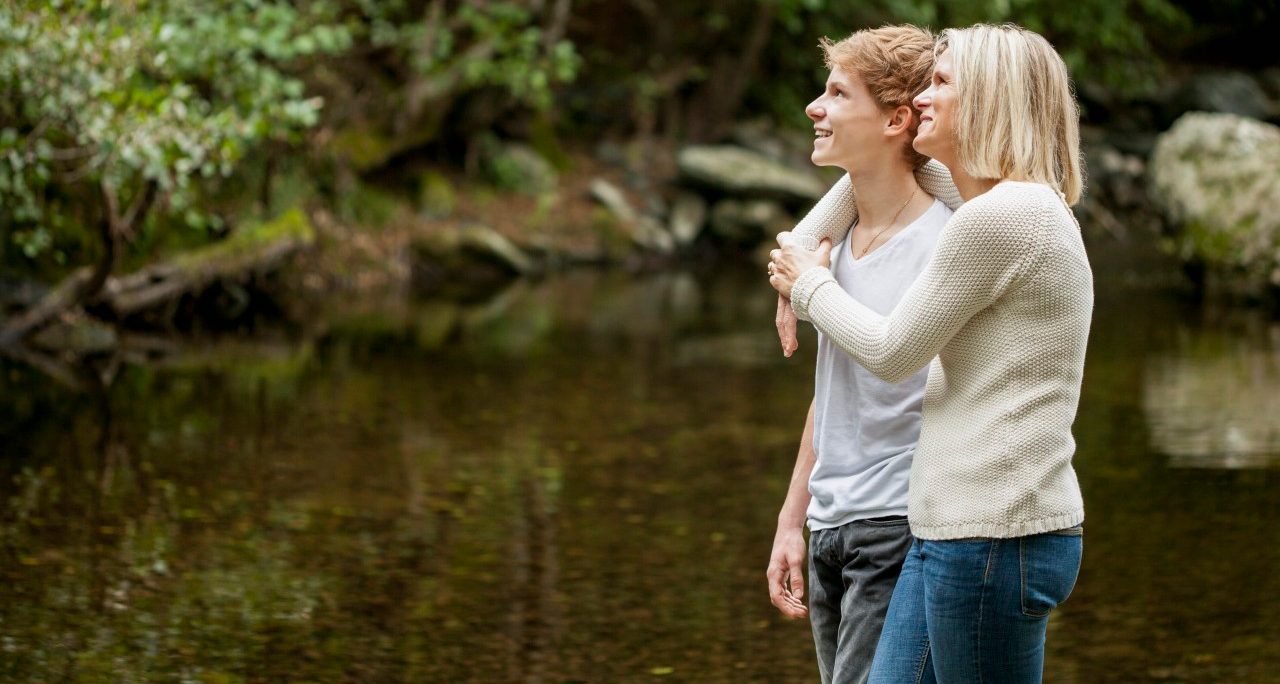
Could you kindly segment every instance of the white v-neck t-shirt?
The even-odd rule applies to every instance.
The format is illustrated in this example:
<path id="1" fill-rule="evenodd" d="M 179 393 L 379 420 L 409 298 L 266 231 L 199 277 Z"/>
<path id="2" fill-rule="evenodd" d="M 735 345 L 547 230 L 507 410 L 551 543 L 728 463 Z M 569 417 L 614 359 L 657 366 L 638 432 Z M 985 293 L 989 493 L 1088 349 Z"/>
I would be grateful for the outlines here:
<path id="1" fill-rule="evenodd" d="M 919 436 L 927 366 L 900 383 L 892 384 L 875 377 L 819 331 L 815 384 L 815 417 L 813 441 L 817 459 L 808 484 L 812 498 L 806 514 L 810 530 L 837 527 L 855 520 L 907 513 L 909 472 Z M 831 271 L 841 288 L 868 308 L 882 315 L 889 314 L 931 259 L 939 234 L 953 212 L 937 199 L 924 214 L 861 259 L 853 259 L 848 237 L 832 250 Z"/>

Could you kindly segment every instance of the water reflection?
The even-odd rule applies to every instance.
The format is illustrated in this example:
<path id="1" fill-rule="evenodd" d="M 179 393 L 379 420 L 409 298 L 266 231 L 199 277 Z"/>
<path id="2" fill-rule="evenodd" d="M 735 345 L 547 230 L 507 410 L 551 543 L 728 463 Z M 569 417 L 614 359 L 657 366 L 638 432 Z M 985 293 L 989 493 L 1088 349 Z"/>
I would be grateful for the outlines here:
<path id="1" fill-rule="evenodd" d="M 487 302 L 400 300 L 337 302 L 306 328 L 250 340 L 134 342 L 134 351 L 65 386 L 24 361 L 0 363 L 0 681 L 670 681 L 781 682 L 815 679 L 808 625 L 782 620 L 767 602 L 762 573 L 812 386 L 813 332 L 804 328 L 797 358 L 782 359 L 772 332 L 774 298 L 754 266 L 704 272 L 631 275 L 582 272 L 544 281 L 516 283 Z M 1280 550 L 1257 541 L 1275 533 L 1280 486 L 1275 469 L 1189 471 L 1171 468 L 1159 429 L 1161 396 L 1194 396 L 1185 367 L 1209 390 L 1213 374 L 1262 348 L 1253 334 L 1233 329 L 1215 336 L 1158 293 L 1110 300 L 1103 291 L 1091 343 L 1076 457 L 1088 508 L 1086 562 L 1076 594 L 1052 620 L 1048 681 L 1261 681 L 1278 669 Z M 1275 362 L 1256 361 L 1236 384 L 1257 395 L 1247 408 L 1266 406 L 1265 386 L 1276 386 Z M 1224 420 L 1250 424 L 1221 399 L 1212 406 Z"/>
<path id="2" fill-rule="evenodd" d="M 1220 328 L 1179 328 L 1173 348 L 1146 358 L 1143 388 L 1143 402 L 1153 449 L 1168 456 L 1171 467 L 1250 468 L 1280 465 L 1280 343 L 1280 326 L 1256 323 L 1251 326 L 1235 326 L 1230 331 Z"/>

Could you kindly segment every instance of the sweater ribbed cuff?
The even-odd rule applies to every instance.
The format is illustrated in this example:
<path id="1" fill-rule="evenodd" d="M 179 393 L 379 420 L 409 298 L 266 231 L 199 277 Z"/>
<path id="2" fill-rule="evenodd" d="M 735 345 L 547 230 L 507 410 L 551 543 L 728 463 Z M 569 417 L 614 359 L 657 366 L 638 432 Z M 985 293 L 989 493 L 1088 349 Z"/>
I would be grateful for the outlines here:
<path id="1" fill-rule="evenodd" d="M 791 293 L 791 302 L 798 319 L 807 321 L 811 320 L 808 311 L 809 304 L 815 292 L 826 283 L 836 283 L 834 277 L 828 267 L 814 266 L 803 272 L 793 285 Z"/>

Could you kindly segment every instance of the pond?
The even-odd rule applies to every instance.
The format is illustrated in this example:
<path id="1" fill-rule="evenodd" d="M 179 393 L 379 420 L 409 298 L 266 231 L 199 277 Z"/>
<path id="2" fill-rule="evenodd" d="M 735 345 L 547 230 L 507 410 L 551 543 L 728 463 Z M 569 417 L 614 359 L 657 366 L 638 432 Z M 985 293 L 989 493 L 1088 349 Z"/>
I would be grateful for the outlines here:
<path id="1" fill-rule="evenodd" d="M 806 329 L 794 359 L 780 357 L 772 329 L 773 297 L 758 265 L 724 265 L 651 274 L 576 272 L 537 282 L 521 282 L 485 301 L 466 304 L 400 296 L 337 304 L 300 330 L 241 338 L 138 344 L 139 352 L 99 370 L 105 381 L 77 391 L 18 361 L 0 361 L 0 680 L 18 682 L 663 682 L 809 682 L 818 679 L 807 623 L 784 620 L 768 603 L 763 572 L 812 387 L 814 334 Z M 1218 312 L 1187 300 L 1169 268 L 1117 255 L 1094 248 L 1099 293 L 1079 416 L 1076 464 L 1086 501 L 1085 563 L 1074 596 L 1051 618 L 1047 682 L 1274 681 L 1280 665 L 1280 325 L 1257 312 Z"/>

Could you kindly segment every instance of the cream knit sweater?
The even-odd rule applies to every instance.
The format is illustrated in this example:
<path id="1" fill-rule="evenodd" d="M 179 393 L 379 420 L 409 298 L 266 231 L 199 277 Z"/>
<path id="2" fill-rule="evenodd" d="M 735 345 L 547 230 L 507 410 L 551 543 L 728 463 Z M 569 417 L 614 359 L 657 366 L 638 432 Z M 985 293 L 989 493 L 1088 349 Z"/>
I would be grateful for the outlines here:
<path id="1" fill-rule="evenodd" d="M 799 276 L 792 291 L 792 304 L 799 318 L 808 320 L 871 372 L 891 382 L 905 378 L 932 361 L 926 389 L 921 434 L 910 477 L 908 514 L 913 534 L 924 539 L 1023 536 L 1070 527 L 1083 521 L 1083 502 L 1071 461 L 1075 446 L 1070 429 L 1076 415 L 1093 300 L 1092 277 L 1078 225 L 1061 195 L 1044 184 L 1005 181 L 959 208 L 943 230 L 932 261 L 888 317 L 874 313 L 844 292 L 826 268 L 814 267 Z M 847 176 L 796 227 L 795 232 L 840 241 L 857 214 Z M 923 188 L 948 202 L 957 200 L 945 167 L 933 161 L 918 174 Z"/>

